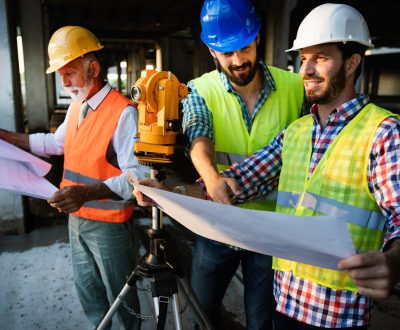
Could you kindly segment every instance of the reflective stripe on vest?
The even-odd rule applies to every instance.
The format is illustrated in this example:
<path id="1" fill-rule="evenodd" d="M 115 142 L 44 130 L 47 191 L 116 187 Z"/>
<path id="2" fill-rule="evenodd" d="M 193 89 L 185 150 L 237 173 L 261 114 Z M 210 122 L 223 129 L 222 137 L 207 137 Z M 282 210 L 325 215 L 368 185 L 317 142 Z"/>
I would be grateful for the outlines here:
<path id="1" fill-rule="evenodd" d="M 95 208 L 93 209 L 110 210 L 122 210 L 126 208 L 128 206 L 133 205 L 133 202 L 121 201 L 115 201 L 107 200 L 105 201 L 93 201 L 85 202 L 83 205 L 86 207 Z"/>
<path id="2" fill-rule="evenodd" d="M 102 180 L 79 174 L 79 173 L 71 171 L 66 169 L 65 171 L 64 169 L 64 173 L 63 177 L 66 179 L 76 183 L 79 183 L 87 185 L 92 184 L 100 183 L 104 181 L 105 180 Z"/>
<path id="3" fill-rule="evenodd" d="M 307 192 L 305 193 L 301 205 L 299 205 L 301 194 L 280 191 L 278 192 L 277 205 L 279 206 L 296 209 L 301 206 L 306 208 L 329 216 L 337 216 L 344 219 L 348 223 L 376 230 L 383 230 L 385 226 L 385 217 L 380 213 L 359 208 L 346 204 L 321 196 Z"/>
<path id="4" fill-rule="evenodd" d="M 230 153 L 220 151 L 216 151 L 216 160 L 217 164 L 228 166 L 229 166 L 235 163 L 241 163 L 249 156 Z"/>

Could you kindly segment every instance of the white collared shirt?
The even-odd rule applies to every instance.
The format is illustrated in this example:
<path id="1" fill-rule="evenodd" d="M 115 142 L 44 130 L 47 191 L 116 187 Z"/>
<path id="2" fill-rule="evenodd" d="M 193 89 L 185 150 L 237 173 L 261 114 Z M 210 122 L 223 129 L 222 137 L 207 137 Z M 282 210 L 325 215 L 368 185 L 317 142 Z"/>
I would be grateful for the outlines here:
<path id="1" fill-rule="evenodd" d="M 124 199 L 128 199 L 132 197 L 132 186 L 127 182 L 126 176 L 129 171 L 139 179 L 146 177 L 149 171 L 148 167 L 139 164 L 133 152 L 133 145 L 137 140 L 136 136 L 137 130 L 138 115 L 136 110 L 132 111 L 132 106 L 127 106 L 123 111 L 120 117 L 112 138 L 113 147 L 117 155 L 118 164 L 122 172 L 121 175 L 107 179 L 104 182 L 112 191 Z M 40 156 L 61 155 L 64 153 L 64 145 L 66 130 L 69 116 L 71 109 L 71 105 L 68 109 L 64 122 L 60 125 L 54 133 L 38 133 L 29 135 L 29 142 L 31 151 L 35 154 Z M 89 106 L 88 113 L 96 110 L 100 104 L 111 90 L 111 86 L 108 83 L 87 101 Z"/>

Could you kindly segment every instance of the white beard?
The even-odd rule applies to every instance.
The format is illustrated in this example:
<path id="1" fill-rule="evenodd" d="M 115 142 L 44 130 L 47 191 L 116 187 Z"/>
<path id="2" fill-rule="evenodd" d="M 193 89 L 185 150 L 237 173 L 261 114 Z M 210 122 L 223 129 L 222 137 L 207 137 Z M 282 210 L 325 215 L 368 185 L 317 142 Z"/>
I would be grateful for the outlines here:
<path id="1" fill-rule="evenodd" d="M 64 87 L 64 89 L 68 92 L 70 96 L 73 101 L 81 101 L 85 100 L 89 92 L 91 86 L 79 87 L 75 87 L 69 86 L 71 87 Z"/>

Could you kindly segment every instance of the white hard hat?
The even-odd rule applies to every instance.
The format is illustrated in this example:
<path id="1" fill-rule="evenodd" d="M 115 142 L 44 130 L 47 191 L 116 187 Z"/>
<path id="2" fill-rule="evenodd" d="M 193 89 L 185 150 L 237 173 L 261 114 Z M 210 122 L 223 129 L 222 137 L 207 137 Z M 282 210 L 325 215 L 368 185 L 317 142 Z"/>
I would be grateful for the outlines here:
<path id="1" fill-rule="evenodd" d="M 291 49 L 286 50 L 286 52 L 299 50 L 303 48 L 315 45 L 327 43 L 345 42 L 355 42 L 363 45 L 369 48 L 375 47 L 371 42 L 368 27 L 362 15 L 357 10 L 350 6 L 343 4 L 336 4 L 328 3 L 319 6 L 312 10 L 303 20 L 298 29 L 296 38 Z"/>

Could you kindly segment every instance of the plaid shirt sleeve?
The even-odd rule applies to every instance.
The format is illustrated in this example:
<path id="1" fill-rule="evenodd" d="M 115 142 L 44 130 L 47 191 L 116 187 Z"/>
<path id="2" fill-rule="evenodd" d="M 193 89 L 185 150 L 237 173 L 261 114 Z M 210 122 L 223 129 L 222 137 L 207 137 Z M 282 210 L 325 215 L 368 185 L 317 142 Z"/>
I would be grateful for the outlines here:
<path id="1" fill-rule="evenodd" d="M 386 219 L 387 226 L 383 249 L 387 248 L 389 242 L 400 237 L 400 145 L 400 122 L 397 118 L 390 117 L 382 122 L 376 133 L 369 163 L 369 181 L 372 188 L 372 192 Z"/>
<path id="2" fill-rule="evenodd" d="M 221 173 L 226 177 L 231 177 L 237 180 L 242 190 L 242 195 L 236 196 L 235 203 L 242 203 L 254 197 L 266 195 L 266 194 L 278 186 L 280 172 L 282 165 L 281 155 L 282 151 L 282 145 L 285 128 L 271 141 L 271 143 L 247 158 L 240 164 L 236 163 L 231 166 L 231 168 L 224 171 Z"/>
<path id="3" fill-rule="evenodd" d="M 214 143 L 213 124 L 213 120 L 211 111 L 207 107 L 204 99 L 200 95 L 192 82 L 189 82 L 188 85 L 190 92 L 187 97 L 182 100 L 183 110 L 183 130 L 184 134 L 188 137 L 188 147 L 195 138 L 202 136 L 210 138 Z"/>

